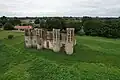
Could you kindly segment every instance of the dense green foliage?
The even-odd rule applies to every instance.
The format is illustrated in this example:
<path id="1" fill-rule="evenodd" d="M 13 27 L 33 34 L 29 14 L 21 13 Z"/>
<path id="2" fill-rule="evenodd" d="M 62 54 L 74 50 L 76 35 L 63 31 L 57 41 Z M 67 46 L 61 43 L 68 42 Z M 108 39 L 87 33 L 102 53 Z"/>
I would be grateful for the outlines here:
<path id="1" fill-rule="evenodd" d="M 9 19 L 9 23 L 10 23 L 15 26 L 17 25 L 21 25 L 21 21 L 17 18 L 16 17 L 12 19 Z"/>
<path id="2" fill-rule="evenodd" d="M 0 23 L 3 25 L 8 21 L 7 17 L 4 16 L 0 18 Z"/>
<path id="3" fill-rule="evenodd" d="M 6 23 L 4 26 L 4 30 L 13 30 L 14 28 L 14 26 L 10 23 Z"/>
<path id="4" fill-rule="evenodd" d="M 80 31 L 82 30 L 81 29 L 82 25 L 84 27 L 84 31 L 86 35 L 95 36 L 105 37 L 110 38 L 120 38 L 120 18 L 109 18 L 93 17 L 86 17 L 88 16 L 82 17 L 36 17 L 36 20 L 34 16 L 34 20 L 35 19 L 34 23 L 32 23 L 32 17 L 29 22 L 23 23 L 21 25 L 21 23 L 20 19 L 16 17 L 12 18 L 9 18 L 4 16 L 0 18 L 0 25 L 4 26 L 9 23 L 10 24 L 13 26 L 20 25 L 27 26 L 25 25 L 30 25 L 36 28 L 36 27 L 39 28 L 37 27 L 45 28 L 49 30 L 52 30 L 54 28 L 58 28 L 62 30 L 70 27 L 75 28 L 75 32 L 80 35 L 84 33 Z M 15 29 L 10 26 L 11 27 L 3 28 L 7 30 L 10 29 Z M 27 20 L 30 17 L 25 17 L 27 18 L 23 18 Z"/>
<path id="5" fill-rule="evenodd" d="M 36 18 L 34 23 L 37 24 L 41 23 L 40 22 L 39 18 Z"/>
<path id="6" fill-rule="evenodd" d="M 0 17 L 0 28 L 1 26 L 4 27 L 4 30 L 13 30 L 14 28 L 14 26 L 19 25 L 21 25 L 21 21 L 16 17 L 9 19 L 7 17 L 3 16 L 4 17 Z"/>
<path id="7" fill-rule="evenodd" d="M 66 55 L 63 53 L 56 53 L 49 50 L 42 50 L 30 49 L 24 48 L 24 42 L 23 33 L 12 32 L 7 32 L 1 31 L 0 33 L 7 33 L 1 36 L 0 34 L 0 62 L 0 80 L 119 80 L 120 78 L 120 53 L 120 40 L 114 39 L 109 39 L 97 37 L 80 36 L 76 36 L 77 40 L 77 44 L 75 48 L 75 52 L 74 54 L 70 56 Z M 9 34 L 13 34 L 14 33 L 15 37 L 12 40 L 4 39 L 5 36 Z"/>
<path id="8" fill-rule="evenodd" d="M 80 19 L 69 17 L 70 18 L 58 17 L 47 17 L 45 18 L 36 18 L 35 23 L 40 24 L 40 27 L 50 29 L 50 30 L 54 28 L 66 29 L 67 28 L 75 28 L 75 32 L 79 34 L 84 34 L 81 32 L 81 28 L 83 25 L 84 29 L 86 35 L 94 36 L 98 36 L 112 38 L 120 38 L 120 19 L 118 18 L 104 18 L 94 17 L 96 18 L 88 17 L 84 17 Z"/>
<path id="9" fill-rule="evenodd" d="M 102 20 L 98 18 L 92 19 L 94 18 L 83 17 L 83 24 L 85 31 L 86 35 L 97 36 L 99 36 L 111 38 L 120 38 L 120 33 L 119 35 L 120 31 L 120 20 L 118 19 L 113 19 L 115 20 L 111 19 L 106 19 Z"/>
<path id="10" fill-rule="evenodd" d="M 42 19 L 36 18 L 35 23 L 36 24 L 40 24 L 41 29 L 42 28 L 45 28 L 49 30 L 52 30 L 54 28 L 58 29 L 58 28 L 62 30 L 64 29 L 65 30 L 67 28 L 75 28 L 75 29 L 76 34 L 81 28 L 82 24 L 79 20 L 67 20 L 63 18 L 59 17 L 54 17 L 50 18 Z"/>

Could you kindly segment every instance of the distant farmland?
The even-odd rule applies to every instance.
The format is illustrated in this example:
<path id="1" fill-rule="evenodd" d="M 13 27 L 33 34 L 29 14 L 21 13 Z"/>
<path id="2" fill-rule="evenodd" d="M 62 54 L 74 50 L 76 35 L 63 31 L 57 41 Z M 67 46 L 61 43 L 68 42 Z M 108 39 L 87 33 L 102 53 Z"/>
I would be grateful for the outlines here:
<path id="1" fill-rule="evenodd" d="M 52 51 L 48 50 L 42 50 L 30 49 L 24 48 L 24 38 L 23 33 L 14 32 L 8 31 L 1 31 L 0 34 L 0 80 L 120 80 L 120 40 L 103 38 L 99 37 L 81 36 L 76 36 L 77 40 L 77 44 L 75 48 L 75 52 L 74 54 L 70 56 L 66 55 L 63 53 L 56 53 Z M 9 34 L 13 34 L 15 37 L 11 40 L 6 39 L 8 35 Z"/>

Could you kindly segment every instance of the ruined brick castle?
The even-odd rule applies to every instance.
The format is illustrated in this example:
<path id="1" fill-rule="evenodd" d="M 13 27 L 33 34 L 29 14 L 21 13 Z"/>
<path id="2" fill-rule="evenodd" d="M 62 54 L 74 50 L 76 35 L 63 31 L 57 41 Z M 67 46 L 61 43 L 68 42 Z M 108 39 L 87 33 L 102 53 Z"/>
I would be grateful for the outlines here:
<path id="1" fill-rule="evenodd" d="M 33 29 L 29 29 L 25 30 L 25 46 L 29 48 L 32 47 L 32 48 L 41 49 L 45 48 L 46 49 L 50 49 L 54 51 L 54 52 L 58 52 L 62 51 L 60 52 L 65 52 L 65 53 L 70 55 L 74 53 L 74 47 L 76 44 L 76 42 L 74 34 L 74 28 L 66 28 L 66 31 L 60 31 L 60 29 L 54 29 L 51 31 L 46 30 L 48 29 L 40 29 L 37 28 Z"/>

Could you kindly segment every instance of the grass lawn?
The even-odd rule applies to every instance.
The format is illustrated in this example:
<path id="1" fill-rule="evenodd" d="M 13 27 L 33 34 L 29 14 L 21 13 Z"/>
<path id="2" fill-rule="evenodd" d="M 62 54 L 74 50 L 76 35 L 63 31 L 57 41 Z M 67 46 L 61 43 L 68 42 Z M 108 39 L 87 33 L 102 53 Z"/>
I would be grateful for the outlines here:
<path id="1" fill-rule="evenodd" d="M 63 53 L 56 53 L 52 51 L 48 50 L 42 50 L 28 49 L 24 48 L 24 40 L 23 33 L 3 31 L 1 32 L 0 31 L 0 38 L 1 42 L 0 47 L 0 80 L 120 80 L 120 40 L 118 39 L 110 39 L 98 37 L 82 36 L 76 36 L 77 40 L 77 44 L 75 48 L 75 52 L 73 55 L 69 56 Z M 5 38 L 6 38 L 8 34 L 12 34 L 16 36 L 12 40 L 4 39 Z M 2 34 L 4 35 L 1 36 L 1 34 Z"/>
<path id="2" fill-rule="evenodd" d="M 14 35 L 14 37 L 23 35 L 25 33 L 21 32 L 17 32 L 11 31 L 6 31 L 0 30 L 0 40 L 6 38 L 7 38 L 8 35 Z"/>

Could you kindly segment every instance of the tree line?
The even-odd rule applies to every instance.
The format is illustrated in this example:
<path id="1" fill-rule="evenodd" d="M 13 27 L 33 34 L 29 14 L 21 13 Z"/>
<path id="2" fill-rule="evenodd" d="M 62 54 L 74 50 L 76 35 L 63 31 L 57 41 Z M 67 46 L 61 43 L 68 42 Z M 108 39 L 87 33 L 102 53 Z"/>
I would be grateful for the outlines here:
<path id="1" fill-rule="evenodd" d="M 32 25 L 34 27 L 47 28 L 45 29 L 52 30 L 54 28 L 58 28 L 62 30 L 65 30 L 67 28 L 75 28 L 75 33 L 81 35 L 97 36 L 103 37 L 114 38 L 120 38 L 120 17 L 118 18 L 107 18 L 93 17 L 95 18 L 91 17 L 86 16 L 82 17 L 35 17 L 35 19 L 34 23 L 30 24 L 24 24 L 27 25 Z M 19 25 L 21 25 L 21 21 L 20 19 L 16 17 L 12 18 L 8 18 L 4 16 L 0 18 L 0 25 L 2 25 L 3 26 L 5 30 L 10 30 L 14 29 L 14 26 Z M 34 24 L 38 24 L 40 26 L 34 26 Z"/>
<path id="2" fill-rule="evenodd" d="M 4 16 L 3 15 L 0 19 L 0 27 L 2 28 L 3 26 L 4 30 L 13 30 L 14 28 L 14 26 L 19 25 L 21 25 L 21 21 L 16 17 L 12 18 L 8 18 Z"/>
<path id="3" fill-rule="evenodd" d="M 91 36 L 97 36 L 111 38 L 120 38 L 120 18 L 105 18 L 93 17 L 95 18 L 91 17 L 85 16 L 80 19 L 72 19 L 74 18 L 70 19 L 72 18 L 68 19 L 70 18 L 67 19 L 62 17 L 63 18 L 57 17 L 59 18 L 55 17 L 57 18 L 52 18 L 42 19 L 44 20 L 37 18 L 35 21 L 36 24 L 40 24 L 40 28 L 41 27 L 49 29 L 56 28 L 64 29 L 68 27 L 70 27 L 75 28 L 75 32 L 80 35 L 85 35 L 83 34 Z"/>
<path id="4" fill-rule="evenodd" d="M 82 21 L 81 23 L 80 20 L 72 20 L 66 19 L 59 17 L 53 17 L 51 18 L 50 16 L 49 18 L 43 19 L 37 18 L 34 23 L 37 24 L 41 24 L 37 27 L 40 28 L 38 27 L 43 28 L 45 28 L 49 30 L 53 30 L 51 29 L 56 28 L 57 29 L 58 28 L 62 30 L 65 30 L 67 28 L 75 28 L 75 32 L 78 32 L 80 29 L 82 25 Z"/>
<path id="5" fill-rule="evenodd" d="M 120 19 L 118 18 L 112 19 L 114 18 L 109 19 L 109 18 L 104 19 L 96 18 L 87 17 L 83 17 L 83 21 L 82 19 L 83 23 L 84 29 L 86 35 L 94 36 L 98 36 L 110 38 L 120 38 Z"/>

